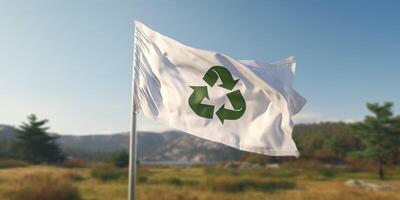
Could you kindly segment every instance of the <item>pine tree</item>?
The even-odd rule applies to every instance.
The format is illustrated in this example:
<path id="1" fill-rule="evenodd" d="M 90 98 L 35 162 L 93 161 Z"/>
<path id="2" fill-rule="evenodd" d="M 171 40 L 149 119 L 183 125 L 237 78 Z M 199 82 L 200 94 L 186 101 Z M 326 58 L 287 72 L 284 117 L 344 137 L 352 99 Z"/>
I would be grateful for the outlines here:
<path id="1" fill-rule="evenodd" d="M 354 152 L 353 155 L 361 157 L 367 157 L 376 159 L 378 164 L 378 172 L 380 179 L 384 179 L 384 166 L 385 162 L 396 150 L 400 144 L 400 138 L 399 125 L 400 117 L 394 117 L 392 111 L 393 103 L 386 102 L 382 106 L 377 103 L 367 103 L 367 107 L 375 116 L 366 116 L 363 122 L 354 123 L 353 127 L 358 138 L 361 140 L 365 147 L 364 150 L 360 151 Z"/>
<path id="2" fill-rule="evenodd" d="M 62 162 L 65 158 L 59 146 L 56 142 L 57 136 L 51 135 L 46 131 L 50 128 L 45 126 L 49 122 L 46 119 L 42 120 L 37 119 L 36 115 L 32 114 L 33 115 L 28 116 L 28 123 L 22 123 L 17 132 L 17 141 L 16 145 L 20 158 L 24 160 L 35 164 L 44 163 L 57 163 Z"/>
<path id="3" fill-rule="evenodd" d="M 113 164 L 118 167 L 122 167 L 121 168 L 129 166 L 129 152 L 124 149 L 119 151 L 118 151 L 114 153 L 112 160 Z"/>
<path id="4" fill-rule="evenodd" d="M 323 143 L 323 149 L 330 152 L 334 153 L 337 156 L 341 158 L 344 158 L 346 155 L 346 150 L 348 149 L 346 145 L 342 140 L 341 138 L 335 135 L 331 137 L 326 139 Z"/>

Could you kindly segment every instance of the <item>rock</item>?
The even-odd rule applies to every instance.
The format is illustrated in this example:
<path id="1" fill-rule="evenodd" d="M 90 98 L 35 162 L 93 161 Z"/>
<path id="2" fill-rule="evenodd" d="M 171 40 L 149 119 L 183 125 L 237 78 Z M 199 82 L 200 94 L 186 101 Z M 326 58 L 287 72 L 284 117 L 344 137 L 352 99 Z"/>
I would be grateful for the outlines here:
<path id="1" fill-rule="evenodd" d="M 204 162 L 206 160 L 206 156 L 202 154 L 196 154 L 191 160 L 195 162 Z"/>
<path id="2" fill-rule="evenodd" d="M 255 163 L 257 164 L 252 164 L 251 168 L 255 169 L 263 167 L 260 165 L 262 164 Z"/>
<path id="3" fill-rule="evenodd" d="M 237 169 L 239 167 L 239 163 L 230 161 L 231 162 L 227 162 L 224 166 L 225 169 Z"/>
<path id="4" fill-rule="evenodd" d="M 279 168 L 279 164 L 275 163 L 268 164 L 264 165 L 262 165 L 258 163 L 243 162 L 239 162 L 229 161 L 231 162 L 227 162 L 224 166 L 225 169 L 253 169 L 270 168 L 272 169 Z"/>
<path id="5" fill-rule="evenodd" d="M 280 167 L 281 166 L 277 163 L 273 163 L 269 164 L 265 164 L 265 168 L 267 168 L 276 169 Z"/>
<path id="6" fill-rule="evenodd" d="M 361 188 L 375 190 L 382 190 L 393 189 L 393 186 L 388 185 L 384 184 L 372 183 L 360 180 L 354 180 L 352 179 L 345 182 L 345 185 L 350 187 Z"/>
<path id="7" fill-rule="evenodd" d="M 252 168 L 252 164 L 248 162 L 242 162 L 239 167 L 239 169 L 247 169 Z"/>

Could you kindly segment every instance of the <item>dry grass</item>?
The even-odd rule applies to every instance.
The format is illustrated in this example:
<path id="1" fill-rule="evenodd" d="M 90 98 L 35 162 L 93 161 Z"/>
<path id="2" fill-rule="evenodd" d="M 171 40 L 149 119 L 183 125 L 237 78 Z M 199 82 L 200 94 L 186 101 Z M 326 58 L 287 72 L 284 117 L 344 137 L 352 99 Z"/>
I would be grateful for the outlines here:
<path id="1" fill-rule="evenodd" d="M 268 199 L 291 200 L 351 200 L 355 199 L 372 200 L 400 200 L 400 189 L 376 191 L 346 187 L 343 182 L 352 176 L 348 173 L 343 176 L 338 172 L 337 176 L 331 177 L 324 177 L 319 171 L 304 171 L 297 174 L 283 169 L 275 170 L 227 170 L 216 167 L 194 167 L 190 168 L 182 167 L 169 167 L 141 166 L 138 175 L 143 179 L 139 182 L 137 194 L 138 200 L 264 200 Z M 68 169 L 64 168 L 34 166 L 25 168 L 5 169 L 0 169 L 0 200 L 9 200 L 8 195 L 10 191 L 15 191 L 21 181 L 29 174 L 49 174 L 73 182 L 73 186 L 77 187 L 83 200 L 125 200 L 127 196 L 127 177 L 111 181 L 102 181 L 91 177 L 91 168 Z M 397 177 L 392 179 L 383 183 L 400 188 L 400 181 Z M 271 187 L 271 183 L 283 183 L 289 183 L 289 187 L 279 187 L 283 185 Z M 229 189 L 213 189 L 216 184 Z M 375 175 L 363 172 L 363 176 L 370 178 Z M 382 182 L 373 178 L 367 181 Z M 240 188 L 240 192 L 236 192 L 236 187 Z M 258 186 L 265 183 L 265 188 Z M 353 174 L 357 178 L 360 174 Z"/>
<path id="2" fill-rule="evenodd" d="M 70 182 L 68 180 L 61 177 L 55 176 L 49 173 L 36 173 L 23 176 L 23 177 L 18 183 L 13 190 L 9 191 L 7 197 L 13 200 L 55 200 L 53 199 L 62 200 L 81 200 L 81 197 L 77 188 Z"/>
<path id="3" fill-rule="evenodd" d="M 128 174 L 128 170 L 114 167 L 96 167 L 91 170 L 91 176 L 96 179 L 103 181 L 106 181 L 117 180 L 125 177 L 126 178 Z"/>
<path id="4" fill-rule="evenodd" d="M 88 161 L 76 159 L 70 159 L 66 160 L 62 166 L 62 167 L 71 168 L 83 168 L 90 167 L 90 163 Z"/>

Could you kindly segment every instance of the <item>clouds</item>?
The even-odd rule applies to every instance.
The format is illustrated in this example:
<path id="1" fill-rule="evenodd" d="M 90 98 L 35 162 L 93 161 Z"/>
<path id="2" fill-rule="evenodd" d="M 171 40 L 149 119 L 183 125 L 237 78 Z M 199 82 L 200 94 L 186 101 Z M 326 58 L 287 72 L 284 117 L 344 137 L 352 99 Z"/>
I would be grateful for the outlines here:
<path id="1" fill-rule="evenodd" d="M 343 118 L 331 116 L 328 116 L 324 114 L 316 112 L 300 112 L 300 113 L 296 115 L 293 117 L 293 121 L 297 124 L 306 123 L 316 123 L 329 121 L 338 122 L 338 121 L 347 122 L 349 123 L 358 121 L 361 119 L 351 118 Z"/>
<path id="2" fill-rule="evenodd" d="M 321 121 L 322 116 L 323 115 L 319 113 L 307 112 L 300 112 L 300 113 L 296 115 L 293 117 L 293 121 L 297 124 L 302 123 L 312 123 L 316 122 Z"/>

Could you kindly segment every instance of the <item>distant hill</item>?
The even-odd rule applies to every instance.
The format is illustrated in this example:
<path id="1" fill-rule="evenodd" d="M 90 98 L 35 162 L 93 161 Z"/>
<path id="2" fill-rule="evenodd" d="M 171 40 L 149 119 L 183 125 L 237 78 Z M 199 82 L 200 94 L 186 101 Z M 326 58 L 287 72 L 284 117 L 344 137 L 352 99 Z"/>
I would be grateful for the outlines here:
<path id="1" fill-rule="evenodd" d="M 243 159 L 255 160 L 268 159 L 267 156 L 251 154 L 242 152 L 218 143 L 207 141 L 194 136 L 177 131 L 168 131 L 163 133 L 147 132 L 138 132 L 138 154 L 139 160 L 146 161 L 221 161 Z M 300 153 L 303 158 L 314 158 L 325 155 L 322 152 L 331 151 L 336 154 L 341 153 L 343 157 L 349 152 L 361 149 L 362 146 L 359 140 L 355 138 L 349 125 L 342 122 L 324 122 L 313 124 L 300 124 L 295 126 L 293 136 Z M 90 160 L 102 160 L 108 157 L 111 152 L 122 149 L 128 149 L 129 143 L 129 134 L 126 132 L 107 135 L 88 135 L 84 136 L 66 135 L 60 135 L 58 141 L 66 153 L 70 156 L 74 158 Z M 0 156 L 10 151 L 11 142 L 15 136 L 15 130 L 12 126 L 0 125 Z M 8 144 L 8 151 L 2 148 Z M 341 141 L 339 143 L 333 141 Z"/>
<path id="2" fill-rule="evenodd" d="M 180 132 L 174 131 L 169 131 L 161 133 L 147 132 L 138 132 L 138 156 L 140 160 L 155 161 L 211 161 L 230 160 L 239 158 L 241 152 L 224 145 L 208 141 Z M 128 149 L 129 145 L 129 133 L 116 133 L 118 134 L 104 135 L 72 136 L 60 136 L 59 140 L 61 145 L 65 148 L 70 149 L 78 149 L 88 151 L 112 152 L 121 149 Z"/>
<path id="3" fill-rule="evenodd" d="M 5 125 L 0 124 L 0 140 L 5 139 L 9 140 L 14 138 L 15 136 L 15 128 L 11 126 Z"/>
<path id="4" fill-rule="evenodd" d="M 151 161 L 213 161 L 234 160 L 240 158 L 241 152 L 227 146 L 202 139 L 177 131 L 162 132 L 164 133 L 144 132 L 138 132 L 138 156 L 140 160 Z M 129 134 L 126 132 L 107 135 L 86 135 L 82 136 L 70 135 L 59 135 L 58 141 L 69 156 L 77 158 L 95 160 L 102 159 L 108 154 L 117 150 L 128 149 L 129 145 Z M 15 128 L 4 125 L 0 125 L 0 140 L 13 140 L 15 137 Z"/>

